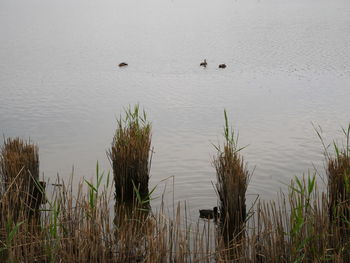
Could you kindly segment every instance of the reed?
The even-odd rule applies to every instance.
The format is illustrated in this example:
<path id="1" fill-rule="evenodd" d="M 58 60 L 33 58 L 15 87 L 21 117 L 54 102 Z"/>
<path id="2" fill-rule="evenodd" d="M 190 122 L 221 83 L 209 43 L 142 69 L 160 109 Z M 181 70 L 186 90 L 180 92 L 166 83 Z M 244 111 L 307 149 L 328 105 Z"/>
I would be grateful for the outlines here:
<path id="1" fill-rule="evenodd" d="M 216 171 L 217 182 L 216 187 L 219 198 L 220 219 L 222 234 L 226 244 L 242 239 L 244 236 L 244 225 L 247 217 L 246 202 L 246 192 L 250 175 L 242 156 L 238 153 L 241 149 L 238 148 L 238 136 L 236 136 L 233 129 L 229 127 L 227 113 L 224 111 L 225 124 L 224 129 L 224 144 L 222 150 L 219 145 L 217 148 L 217 154 L 213 161 Z"/>
<path id="2" fill-rule="evenodd" d="M 125 110 L 125 118 L 120 117 L 117 122 L 117 127 L 115 135 L 113 139 L 112 146 L 108 153 L 110 159 L 112 164 L 115 188 L 115 197 L 117 201 L 132 203 L 137 199 L 136 192 L 138 192 L 142 200 L 146 199 L 149 194 L 149 189 L 148 187 L 151 162 L 151 124 L 149 123 L 145 112 L 140 112 L 139 106 L 137 104 L 133 109 L 130 107 Z"/>

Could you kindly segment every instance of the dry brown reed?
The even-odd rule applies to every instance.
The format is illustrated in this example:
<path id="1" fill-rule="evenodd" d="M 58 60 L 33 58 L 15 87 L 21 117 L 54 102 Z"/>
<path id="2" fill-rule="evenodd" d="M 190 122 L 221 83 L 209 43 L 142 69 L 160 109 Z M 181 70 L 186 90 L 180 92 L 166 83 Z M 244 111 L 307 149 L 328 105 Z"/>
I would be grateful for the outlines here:
<path id="1" fill-rule="evenodd" d="M 151 157 L 150 153 L 151 141 L 151 125 L 147 120 L 146 115 L 144 111 L 141 113 L 137 104 L 133 109 L 129 108 L 125 110 L 125 117 L 118 120 L 116 132 L 112 142 L 112 146 L 108 154 L 112 164 L 115 187 L 115 194 L 116 200 L 131 203 L 135 201 L 137 192 L 142 200 L 147 199 L 149 192 L 149 188 L 148 188 Z"/>

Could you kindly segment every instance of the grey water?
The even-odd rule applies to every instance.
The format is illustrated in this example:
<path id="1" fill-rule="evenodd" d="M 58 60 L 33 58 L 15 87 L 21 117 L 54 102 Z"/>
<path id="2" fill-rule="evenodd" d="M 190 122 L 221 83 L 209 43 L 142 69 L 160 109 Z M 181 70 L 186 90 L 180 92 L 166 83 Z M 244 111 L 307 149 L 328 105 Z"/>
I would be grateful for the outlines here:
<path id="1" fill-rule="evenodd" d="M 222 142 L 223 110 L 227 110 L 232 125 L 239 133 L 239 144 L 246 147 L 241 153 L 254 173 L 248 189 L 249 199 L 253 200 L 258 195 L 263 199 L 275 199 L 277 191 L 285 189 L 291 178 L 317 168 L 320 174 L 324 173 L 323 149 L 312 124 L 322 127 L 326 143 L 341 138 L 341 127 L 350 123 L 350 2 L 346 0 L 101 0 L 0 0 L 0 133 L 6 136 L 19 136 L 30 139 L 39 145 L 41 172 L 53 181 L 58 174 L 63 178 L 68 178 L 73 167 L 76 180 L 93 177 L 97 160 L 105 172 L 111 169 L 106 153 L 111 144 L 116 125 L 116 120 L 123 112 L 123 107 L 139 103 L 146 111 L 153 126 L 153 142 L 154 150 L 151 174 L 151 187 L 158 185 L 155 196 L 160 196 L 163 190 L 176 201 L 187 201 L 191 211 L 215 206 L 216 195 L 212 185 L 215 181 L 215 170 L 211 164 L 216 151 L 213 145 Z M 204 69 L 198 65 L 206 58 L 209 66 Z M 118 64 L 125 61 L 129 63 L 128 67 L 119 69 Z M 227 69 L 217 69 L 220 63 L 226 63 Z M 159 198 L 154 201 L 155 206 L 159 205 Z"/>

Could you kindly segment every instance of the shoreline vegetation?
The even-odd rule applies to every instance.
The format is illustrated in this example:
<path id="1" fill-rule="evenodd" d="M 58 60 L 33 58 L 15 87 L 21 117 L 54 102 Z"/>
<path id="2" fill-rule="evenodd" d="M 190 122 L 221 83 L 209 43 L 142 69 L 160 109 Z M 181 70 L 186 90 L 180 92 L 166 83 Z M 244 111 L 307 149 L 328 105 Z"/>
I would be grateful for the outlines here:
<path id="1" fill-rule="evenodd" d="M 72 183 L 58 179 L 51 194 L 47 193 L 45 182 L 39 180 L 39 156 L 37 144 L 17 138 L 5 138 L 0 150 L 0 262 L 172 262 L 240 262 L 244 263 L 285 262 L 350 262 L 350 125 L 343 131 L 346 143 L 341 147 L 333 142 L 331 154 L 319 131 L 315 129 L 324 147 L 326 162 L 326 192 L 320 192 L 316 182 L 316 172 L 292 179 L 287 193 L 279 195 L 275 200 L 267 202 L 257 200 L 249 210 L 246 204 L 246 192 L 252 173 L 248 168 L 238 144 L 238 134 L 230 127 L 226 111 L 224 113 L 224 144 L 215 146 L 216 153 L 213 160 L 217 180 L 215 187 L 218 198 L 218 210 L 212 220 L 204 220 L 193 223 L 188 220 L 186 206 L 175 204 L 174 214 L 170 216 L 163 202 L 157 212 L 152 211 L 150 203 L 154 189 L 149 189 L 149 179 L 153 151 L 151 143 L 151 124 L 147 119 L 146 113 L 136 106 L 125 109 L 125 114 L 118 119 L 116 131 L 108 154 L 113 170 L 112 176 L 101 172 L 97 163 L 95 180 L 80 182 L 77 190 L 73 191 Z"/>

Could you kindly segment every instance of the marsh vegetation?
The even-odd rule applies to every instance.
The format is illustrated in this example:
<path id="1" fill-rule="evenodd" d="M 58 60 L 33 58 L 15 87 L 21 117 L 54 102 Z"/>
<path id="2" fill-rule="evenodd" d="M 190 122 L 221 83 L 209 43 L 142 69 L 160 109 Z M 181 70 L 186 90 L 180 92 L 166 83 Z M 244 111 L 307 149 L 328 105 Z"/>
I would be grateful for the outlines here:
<path id="1" fill-rule="evenodd" d="M 333 144 L 332 150 L 322 141 L 325 147 L 327 192 L 320 191 L 317 185 L 316 173 L 310 172 L 303 176 L 292 179 L 287 192 L 268 202 L 257 200 L 253 207 L 246 207 L 246 191 L 252 173 L 244 161 L 242 148 L 238 145 L 238 136 L 230 126 L 226 111 L 223 145 L 216 145 L 213 163 L 217 176 L 216 189 L 218 197 L 218 218 L 193 223 L 189 221 L 185 205 L 174 203 L 175 211 L 171 216 L 164 204 L 155 212 L 149 207 L 153 191 L 148 188 L 152 154 L 151 139 L 151 125 L 148 121 L 145 113 L 137 106 L 128 109 L 118 121 L 115 135 L 108 154 L 113 168 L 113 178 L 102 172 L 97 163 L 95 179 L 81 181 L 77 189 L 73 189 L 72 183 L 58 180 L 50 193 L 45 190 L 45 184 L 39 181 L 39 161 L 38 146 L 18 138 L 4 140 L 0 155 L 1 202 L 0 235 L 0 262 L 324 262 L 350 262 L 350 125 L 344 130 L 345 142 L 343 146 Z"/>

